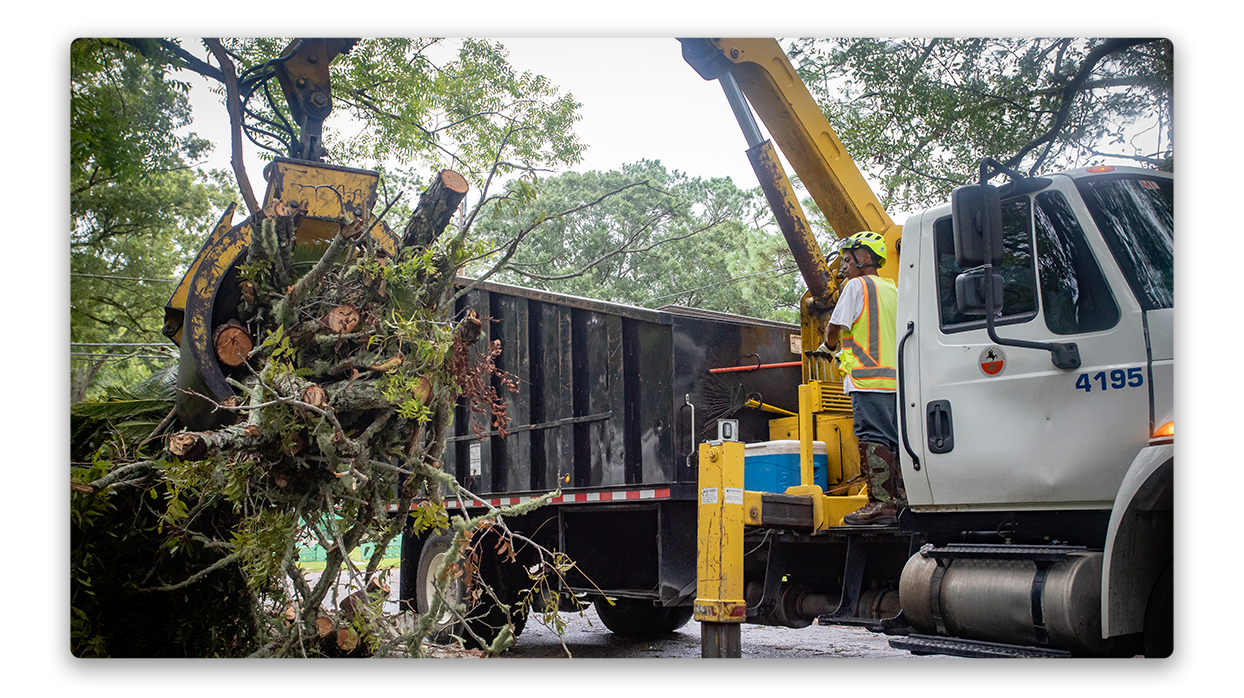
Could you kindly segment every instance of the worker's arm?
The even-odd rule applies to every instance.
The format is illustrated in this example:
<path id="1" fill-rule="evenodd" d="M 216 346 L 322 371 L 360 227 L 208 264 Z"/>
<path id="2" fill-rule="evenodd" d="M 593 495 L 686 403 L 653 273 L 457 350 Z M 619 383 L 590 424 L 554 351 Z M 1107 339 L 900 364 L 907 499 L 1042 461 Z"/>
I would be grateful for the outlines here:
<path id="1" fill-rule="evenodd" d="M 826 333 L 824 342 L 826 347 L 832 352 L 836 352 L 839 348 L 840 336 L 841 332 L 849 328 L 831 323 L 828 323 L 826 327 Z"/>

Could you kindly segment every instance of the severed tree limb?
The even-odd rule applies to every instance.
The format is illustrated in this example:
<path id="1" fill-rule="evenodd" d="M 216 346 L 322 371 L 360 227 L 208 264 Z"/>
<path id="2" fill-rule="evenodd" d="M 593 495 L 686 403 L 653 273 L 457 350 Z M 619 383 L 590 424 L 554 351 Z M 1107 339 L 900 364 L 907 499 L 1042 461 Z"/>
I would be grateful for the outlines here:
<path id="1" fill-rule="evenodd" d="M 451 170 L 442 170 L 436 177 L 431 185 L 421 194 L 420 199 L 405 228 L 402 240 L 402 248 L 427 248 L 444 231 L 469 189 L 467 181 L 458 173 Z"/>
<path id="2" fill-rule="evenodd" d="M 89 483 L 71 483 L 71 489 L 87 494 L 92 494 L 144 477 L 155 465 L 155 461 L 140 461 L 115 468 L 113 471 Z M 137 478 L 126 477 L 135 472 L 143 473 Z"/>
<path id="3" fill-rule="evenodd" d="M 292 328 L 296 323 L 298 307 L 325 276 L 335 261 L 337 256 L 345 247 L 349 241 L 343 230 L 332 240 L 327 249 L 313 268 L 296 282 L 287 295 L 276 304 L 273 316 L 277 324 Z"/>
<path id="4" fill-rule="evenodd" d="M 216 431 L 202 432 L 178 432 L 170 435 L 166 447 L 169 453 L 183 460 L 190 461 L 201 461 L 225 448 L 254 446 L 261 435 L 261 431 L 246 424 L 237 424 Z M 192 390 L 187 393 L 194 394 Z"/>
<path id="5" fill-rule="evenodd" d="M 258 212 L 261 208 L 246 174 L 242 148 L 241 131 L 242 127 L 241 114 L 242 105 L 239 93 L 236 71 L 234 65 L 218 39 L 206 37 L 203 41 L 220 64 L 226 90 L 226 102 L 230 120 L 232 152 L 231 162 L 240 191 L 251 214 Z"/>

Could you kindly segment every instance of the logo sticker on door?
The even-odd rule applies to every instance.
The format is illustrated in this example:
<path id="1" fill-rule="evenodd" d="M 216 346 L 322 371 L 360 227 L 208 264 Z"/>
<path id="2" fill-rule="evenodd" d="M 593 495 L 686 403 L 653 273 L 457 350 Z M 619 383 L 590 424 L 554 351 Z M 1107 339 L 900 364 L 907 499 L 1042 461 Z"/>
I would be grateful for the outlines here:
<path id="1" fill-rule="evenodd" d="M 995 376 L 1001 373 L 1005 367 L 1006 357 L 1004 352 L 1001 347 L 995 346 L 987 346 L 981 353 L 979 359 L 979 366 L 984 374 L 990 376 Z"/>

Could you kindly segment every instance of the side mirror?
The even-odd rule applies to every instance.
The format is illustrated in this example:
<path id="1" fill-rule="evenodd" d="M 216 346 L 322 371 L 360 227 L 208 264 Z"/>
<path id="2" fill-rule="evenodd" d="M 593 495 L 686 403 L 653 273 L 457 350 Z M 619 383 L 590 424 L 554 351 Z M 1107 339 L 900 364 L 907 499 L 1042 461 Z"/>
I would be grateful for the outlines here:
<path id="1" fill-rule="evenodd" d="M 959 312 L 969 315 L 984 315 L 988 312 L 986 300 L 986 271 L 982 267 L 957 275 L 955 282 L 955 297 Z M 992 277 L 994 305 L 992 310 L 995 315 L 1000 314 L 1002 308 L 1003 286 L 1003 278 L 1001 274 L 994 272 L 989 275 Z"/>
<path id="2" fill-rule="evenodd" d="M 1003 243 L 1000 198 L 997 188 L 989 185 L 968 185 L 955 188 L 951 195 L 953 235 L 956 258 L 961 268 L 981 266 L 987 262 L 997 265 L 1001 265 L 1003 253 Z M 990 251 L 991 260 L 986 259 L 986 250 Z"/>

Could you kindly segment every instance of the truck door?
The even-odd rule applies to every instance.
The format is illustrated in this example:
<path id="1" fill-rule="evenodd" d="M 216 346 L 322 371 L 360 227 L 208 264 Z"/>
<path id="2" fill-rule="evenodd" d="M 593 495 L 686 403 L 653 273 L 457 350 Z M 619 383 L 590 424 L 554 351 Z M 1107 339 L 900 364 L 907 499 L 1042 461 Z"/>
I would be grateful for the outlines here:
<path id="1" fill-rule="evenodd" d="M 1047 351 L 998 345 L 988 338 L 982 316 L 959 313 L 954 293 L 955 279 L 963 270 L 956 265 L 949 207 L 927 212 L 921 219 L 919 288 L 916 353 L 918 391 L 906 399 L 911 443 L 920 455 L 933 508 L 1017 509 L 1024 508 L 1108 508 L 1132 458 L 1149 437 L 1149 380 L 1143 311 L 1132 296 L 1070 178 L 1058 177 L 1043 191 L 1003 201 L 1006 256 L 999 270 L 1004 278 L 1003 305 L 995 326 L 998 337 L 1077 343 L 1082 365 L 1073 371 L 1055 368 Z"/>

